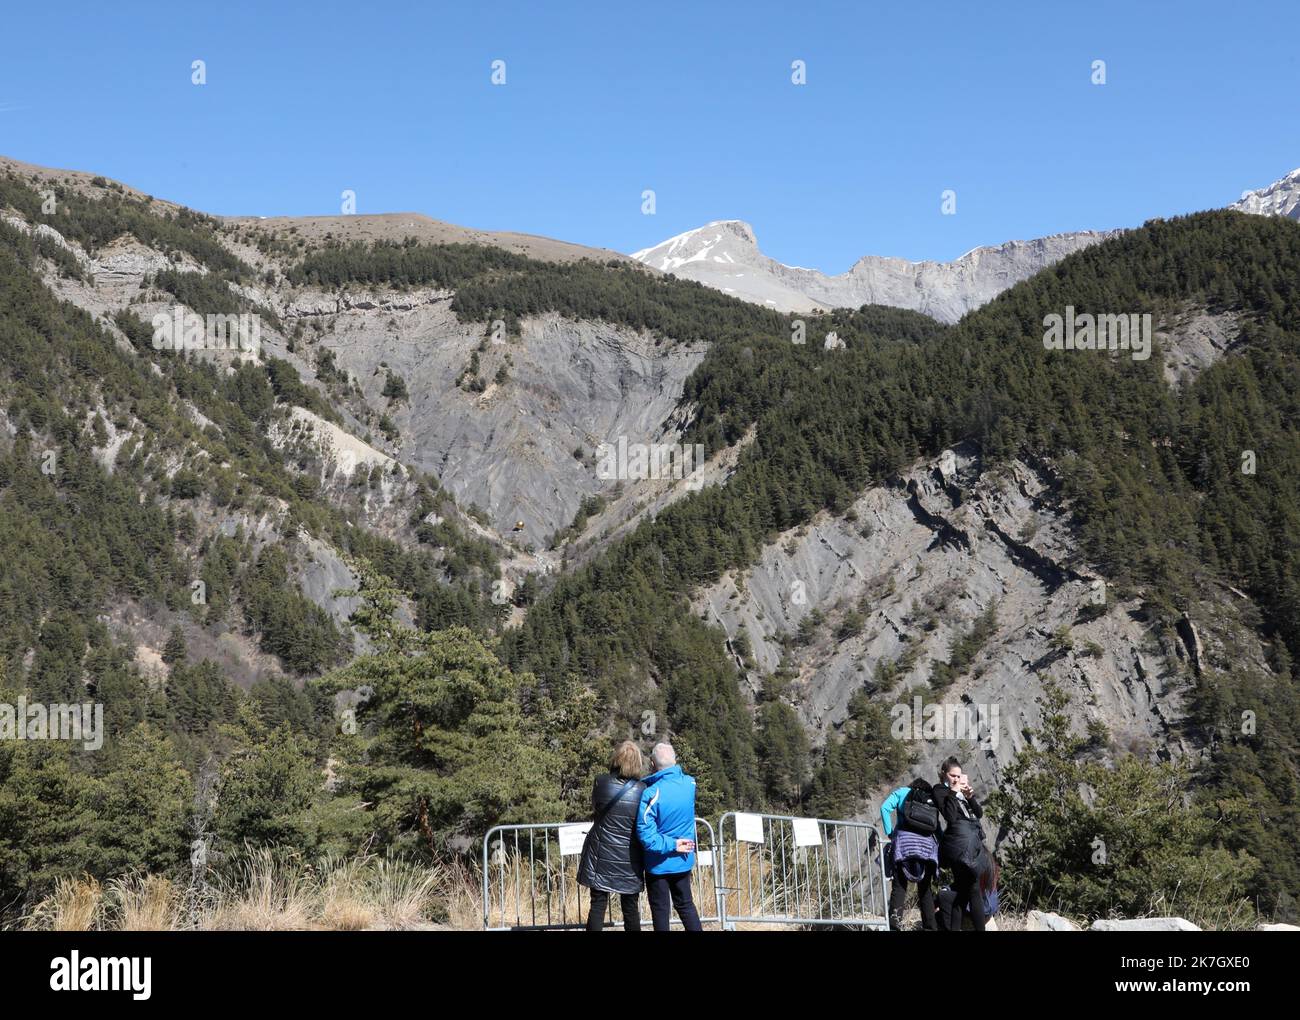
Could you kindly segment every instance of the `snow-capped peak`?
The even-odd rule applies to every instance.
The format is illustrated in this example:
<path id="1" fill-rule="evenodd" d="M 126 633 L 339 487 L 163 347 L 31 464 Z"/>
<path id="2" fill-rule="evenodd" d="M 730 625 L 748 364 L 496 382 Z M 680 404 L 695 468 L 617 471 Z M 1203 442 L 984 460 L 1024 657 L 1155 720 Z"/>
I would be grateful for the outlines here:
<path id="1" fill-rule="evenodd" d="M 748 223 L 738 220 L 715 221 L 672 237 L 655 246 L 632 253 L 632 258 L 665 272 L 672 272 L 686 264 L 696 262 L 708 262 L 726 265 L 742 263 L 758 251 L 757 241 L 752 228 Z"/>
<path id="2" fill-rule="evenodd" d="M 1275 215 L 1300 220 L 1300 169 L 1296 169 L 1282 178 L 1263 188 L 1244 192 L 1240 200 L 1232 204 L 1229 208 L 1248 213 L 1264 215 Z"/>

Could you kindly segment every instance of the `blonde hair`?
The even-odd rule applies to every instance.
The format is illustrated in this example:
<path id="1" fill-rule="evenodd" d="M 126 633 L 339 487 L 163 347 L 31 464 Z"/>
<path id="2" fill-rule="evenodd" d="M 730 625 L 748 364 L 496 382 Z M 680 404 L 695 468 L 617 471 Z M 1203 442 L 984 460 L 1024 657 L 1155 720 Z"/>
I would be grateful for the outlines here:
<path id="1" fill-rule="evenodd" d="M 610 771 L 618 774 L 624 779 L 639 779 L 645 772 L 642 754 L 636 743 L 630 740 L 625 740 L 617 746 L 610 760 Z"/>

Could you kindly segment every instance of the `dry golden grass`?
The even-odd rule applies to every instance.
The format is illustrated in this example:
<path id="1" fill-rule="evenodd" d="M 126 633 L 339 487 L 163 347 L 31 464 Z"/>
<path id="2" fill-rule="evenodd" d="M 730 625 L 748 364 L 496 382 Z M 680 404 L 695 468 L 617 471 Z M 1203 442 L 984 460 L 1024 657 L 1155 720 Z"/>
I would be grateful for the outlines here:
<path id="1" fill-rule="evenodd" d="M 429 926 L 438 912 L 438 891 L 448 885 L 444 866 L 421 866 L 390 856 L 363 855 L 347 858 L 327 857 L 313 866 L 294 856 L 278 857 L 266 849 L 252 850 L 230 878 L 218 886 L 198 921 L 199 928 L 226 930 L 404 930 Z"/>
<path id="2" fill-rule="evenodd" d="M 481 872 L 478 866 L 472 868 L 457 860 L 446 869 L 440 886 L 436 894 L 444 905 L 448 924 L 454 929 L 471 930 L 482 928 L 483 920 L 481 885 Z"/>
<path id="3" fill-rule="evenodd" d="M 247 852 L 208 892 L 193 919 L 185 918 L 185 890 L 161 875 L 134 875 L 111 881 L 106 888 L 91 876 L 64 880 L 19 923 L 24 929 L 72 932 L 97 930 L 156 931 L 194 927 L 211 930 L 405 930 L 441 927 L 475 931 L 483 928 L 482 866 L 461 860 L 429 867 L 386 856 L 363 855 L 308 862 L 264 848 Z M 589 907 L 589 894 L 576 884 L 576 857 L 534 862 L 530 867 L 540 895 L 535 901 L 526 894 L 529 864 L 525 856 L 510 853 L 492 861 L 489 919 L 491 927 L 582 925 Z M 728 856 L 728 910 L 732 917 L 816 904 L 803 893 L 816 887 L 800 880 L 800 895 L 782 887 L 780 871 L 754 847 Z M 1250 909 L 1210 911 L 1186 897 L 1181 904 L 1158 903 L 1148 916 L 1182 916 L 1207 929 L 1250 928 L 1259 920 Z M 702 868 L 695 874 L 695 899 L 702 916 L 714 914 L 713 868 Z M 1027 919 L 1015 903 L 996 916 L 991 930 L 1022 931 Z M 797 930 L 798 924 L 734 922 L 736 930 Z M 912 904 L 904 913 L 904 928 L 920 928 L 919 915 Z M 608 928 L 621 929 L 617 897 L 612 897 Z M 642 894 L 642 919 L 647 922 L 650 911 Z M 549 913 L 545 893 L 549 880 L 551 893 Z M 1073 918 L 1086 929 L 1089 921 Z"/>
<path id="4" fill-rule="evenodd" d="M 372 869 L 371 882 L 371 896 L 384 926 L 390 929 L 407 930 L 427 923 L 432 909 L 436 890 L 446 883 L 446 868 L 442 866 L 420 867 L 393 857 L 377 859 Z"/>
<path id="5" fill-rule="evenodd" d="M 229 876 L 215 887 L 213 900 L 200 923 L 200 927 L 213 930 L 252 930 L 259 931 L 300 930 L 316 927 L 316 890 L 306 870 L 297 858 L 280 859 L 268 848 L 259 848 L 249 852 Z"/>
<path id="6" fill-rule="evenodd" d="M 43 930 L 69 932 L 81 932 L 94 930 L 99 920 L 103 901 L 103 888 L 97 880 L 87 875 L 80 879 L 60 879 L 51 895 L 39 903 L 22 923 L 22 927 L 31 930 Z"/>
<path id="7" fill-rule="evenodd" d="M 110 884 L 107 899 L 111 926 L 120 931 L 156 931 L 175 930 L 182 926 L 181 893 L 170 879 L 157 875 L 147 875 L 114 880 Z"/>
<path id="8" fill-rule="evenodd" d="M 365 930 L 375 926 L 376 910 L 365 894 L 365 876 L 366 862 L 364 858 L 341 859 L 327 859 L 322 865 L 321 897 L 321 924 L 329 930 L 350 931 Z"/>

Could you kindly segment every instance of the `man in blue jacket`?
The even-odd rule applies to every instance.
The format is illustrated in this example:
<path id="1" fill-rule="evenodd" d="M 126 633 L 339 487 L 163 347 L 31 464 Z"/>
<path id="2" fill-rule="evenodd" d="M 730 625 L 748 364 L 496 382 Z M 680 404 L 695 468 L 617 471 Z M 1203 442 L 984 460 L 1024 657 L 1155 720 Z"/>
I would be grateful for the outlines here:
<path id="1" fill-rule="evenodd" d="M 644 850 L 647 894 L 655 931 L 670 931 L 671 909 L 675 909 L 686 931 L 701 931 L 702 927 L 692 897 L 690 874 L 694 864 L 695 838 L 695 803 L 696 781 L 677 765 L 675 750 L 668 743 L 659 743 L 652 750 L 652 758 L 656 771 L 646 778 L 638 810 L 637 833 Z"/>

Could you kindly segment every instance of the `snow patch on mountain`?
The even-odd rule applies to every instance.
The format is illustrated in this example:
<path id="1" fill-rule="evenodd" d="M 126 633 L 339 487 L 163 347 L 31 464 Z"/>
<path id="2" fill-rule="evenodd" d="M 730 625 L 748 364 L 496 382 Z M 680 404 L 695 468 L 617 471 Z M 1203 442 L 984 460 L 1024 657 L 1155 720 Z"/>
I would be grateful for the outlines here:
<path id="1" fill-rule="evenodd" d="M 1300 167 L 1264 188 L 1244 192 L 1241 199 L 1229 206 L 1229 208 L 1248 213 L 1262 215 L 1273 215 L 1300 220 Z"/>

